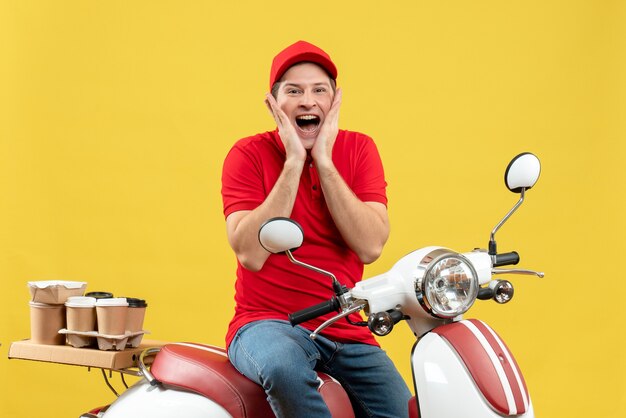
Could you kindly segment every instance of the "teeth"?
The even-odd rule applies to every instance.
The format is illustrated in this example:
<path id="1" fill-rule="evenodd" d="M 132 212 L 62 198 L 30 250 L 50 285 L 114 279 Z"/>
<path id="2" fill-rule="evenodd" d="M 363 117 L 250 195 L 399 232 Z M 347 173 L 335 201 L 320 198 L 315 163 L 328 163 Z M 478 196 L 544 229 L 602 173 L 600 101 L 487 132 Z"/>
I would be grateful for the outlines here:
<path id="1" fill-rule="evenodd" d="M 311 120 L 318 119 L 318 117 L 314 115 L 300 115 L 302 116 L 298 116 L 297 119 L 304 120 Z"/>

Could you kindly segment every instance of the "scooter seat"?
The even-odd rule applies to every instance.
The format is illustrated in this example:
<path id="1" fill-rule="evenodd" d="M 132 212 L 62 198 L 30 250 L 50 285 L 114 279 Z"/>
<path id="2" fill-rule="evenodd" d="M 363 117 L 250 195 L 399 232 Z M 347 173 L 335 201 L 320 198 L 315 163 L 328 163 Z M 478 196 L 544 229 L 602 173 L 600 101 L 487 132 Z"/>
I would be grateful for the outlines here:
<path id="1" fill-rule="evenodd" d="M 219 404 L 234 418 L 266 418 L 275 417 L 266 399 L 266 395 L 262 387 L 248 379 L 236 370 L 229 361 L 226 352 L 223 348 L 192 343 L 176 343 L 165 345 L 156 356 L 151 367 L 151 372 L 158 381 L 166 385 L 183 388 L 203 395 Z M 328 406 L 333 418 L 354 418 L 354 414 L 348 397 L 345 391 L 338 382 L 328 375 L 318 372 L 320 383 L 318 389 Z"/>

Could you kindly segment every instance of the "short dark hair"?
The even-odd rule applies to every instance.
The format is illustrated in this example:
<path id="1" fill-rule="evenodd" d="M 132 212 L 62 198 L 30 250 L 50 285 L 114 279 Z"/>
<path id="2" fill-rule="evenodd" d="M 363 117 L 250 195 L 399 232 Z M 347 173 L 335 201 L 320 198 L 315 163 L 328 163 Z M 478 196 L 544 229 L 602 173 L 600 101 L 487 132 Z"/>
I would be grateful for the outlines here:
<path id="1" fill-rule="evenodd" d="M 333 92 L 336 92 L 336 80 L 322 67 L 318 64 L 313 62 L 304 61 L 294 64 L 292 67 L 297 65 L 309 63 L 307 64 L 313 64 L 324 70 L 327 75 L 328 75 Z M 271 92 L 272 96 L 276 99 L 277 98 L 278 90 L 282 81 L 282 77 L 272 85 Z"/>

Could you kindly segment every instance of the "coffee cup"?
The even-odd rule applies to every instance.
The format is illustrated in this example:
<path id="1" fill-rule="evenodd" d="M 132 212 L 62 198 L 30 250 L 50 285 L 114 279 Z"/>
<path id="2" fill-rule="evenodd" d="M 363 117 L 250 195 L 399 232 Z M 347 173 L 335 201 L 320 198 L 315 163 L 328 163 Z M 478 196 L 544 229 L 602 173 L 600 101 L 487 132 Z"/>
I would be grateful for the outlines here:
<path id="1" fill-rule="evenodd" d="M 67 326 L 68 331 L 79 331 L 84 332 L 96 330 L 96 298 L 90 297 L 76 296 L 78 297 L 70 297 L 65 304 L 66 308 Z"/>
<path id="2" fill-rule="evenodd" d="M 57 345 L 65 345 L 65 335 L 59 334 L 59 330 L 65 328 L 65 322 L 66 318 L 64 305 L 54 305 L 36 302 L 30 302 L 31 336 L 31 341 L 38 344 Z"/>
<path id="3" fill-rule="evenodd" d="M 84 296 L 89 297 L 95 298 L 97 300 L 109 298 L 113 298 L 114 297 L 112 293 L 104 291 L 93 291 L 85 294 Z M 97 321 L 94 330 L 98 331 Z"/>
<path id="4" fill-rule="evenodd" d="M 97 321 L 99 334 L 104 335 L 116 336 L 125 334 L 128 309 L 128 303 L 125 298 L 104 298 L 96 300 Z"/>
<path id="5" fill-rule="evenodd" d="M 132 333 L 135 332 L 142 331 L 146 308 L 147 308 L 147 304 L 145 300 L 136 298 L 126 298 L 129 305 L 127 316 L 126 326 L 126 330 Z"/>

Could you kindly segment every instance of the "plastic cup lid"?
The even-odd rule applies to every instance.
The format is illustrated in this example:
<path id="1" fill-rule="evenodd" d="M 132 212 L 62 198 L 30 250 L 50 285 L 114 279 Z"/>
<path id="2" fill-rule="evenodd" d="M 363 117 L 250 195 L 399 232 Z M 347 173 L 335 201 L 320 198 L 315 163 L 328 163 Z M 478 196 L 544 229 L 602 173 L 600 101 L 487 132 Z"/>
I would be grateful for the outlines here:
<path id="1" fill-rule="evenodd" d="M 96 306 L 127 306 L 129 305 L 126 299 L 127 298 L 106 298 L 102 299 L 97 299 L 96 304 Z"/>
<path id="2" fill-rule="evenodd" d="M 72 296 L 74 297 L 69 297 L 64 306 L 70 307 L 83 308 L 93 308 L 96 304 L 96 298 L 91 297 L 79 296 Z"/>
<path id="3" fill-rule="evenodd" d="M 89 292 L 85 294 L 85 296 L 92 297 L 97 298 L 95 299 L 108 298 L 113 298 L 113 294 L 109 292 L 97 291 L 92 291 L 94 292 Z"/>
<path id="4" fill-rule="evenodd" d="M 129 298 L 127 297 L 126 299 L 129 305 L 129 307 L 136 308 L 141 308 L 146 307 L 148 306 L 145 300 L 144 299 L 134 298 Z"/>

